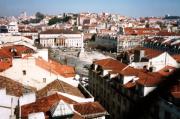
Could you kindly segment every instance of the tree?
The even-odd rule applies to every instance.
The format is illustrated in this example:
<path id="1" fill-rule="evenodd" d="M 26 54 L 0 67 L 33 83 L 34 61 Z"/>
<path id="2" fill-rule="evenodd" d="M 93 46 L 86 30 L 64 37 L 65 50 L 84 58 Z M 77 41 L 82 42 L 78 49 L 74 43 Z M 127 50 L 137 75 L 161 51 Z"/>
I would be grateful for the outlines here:
<path id="1" fill-rule="evenodd" d="M 61 18 L 53 17 L 53 18 L 49 20 L 48 25 L 52 25 L 57 23 L 61 23 L 62 21 L 62 19 Z"/>
<path id="2" fill-rule="evenodd" d="M 66 16 L 63 18 L 63 22 L 67 22 L 72 18 L 70 16 Z"/>
<path id="3" fill-rule="evenodd" d="M 151 25 L 147 22 L 145 25 L 146 28 L 149 28 L 150 26 Z"/>
<path id="4" fill-rule="evenodd" d="M 45 15 L 39 12 L 37 12 L 35 16 L 36 16 L 36 19 L 40 19 L 40 20 L 44 19 L 45 16 L 43 16 Z"/>
<path id="5" fill-rule="evenodd" d="M 49 21 L 48 25 L 52 25 L 58 23 L 62 23 L 67 22 L 72 18 L 69 16 L 65 16 L 64 18 L 60 18 L 54 17 L 51 19 Z"/>

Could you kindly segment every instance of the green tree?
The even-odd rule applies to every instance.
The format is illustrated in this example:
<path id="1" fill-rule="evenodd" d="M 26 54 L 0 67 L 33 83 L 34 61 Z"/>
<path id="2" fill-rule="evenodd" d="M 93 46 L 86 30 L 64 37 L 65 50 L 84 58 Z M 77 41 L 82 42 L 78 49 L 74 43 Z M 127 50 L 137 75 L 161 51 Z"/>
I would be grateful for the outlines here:
<path id="1" fill-rule="evenodd" d="M 66 16 L 63 18 L 63 22 L 67 22 L 72 18 L 70 16 Z"/>
<path id="2" fill-rule="evenodd" d="M 36 19 L 40 19 L 40 20 L 44 19 L 45 15 L 39 12 L 37 12 L 35 16 L 36 16 Z"/>
<path id="3" fill-rule="evenodd" d="M 57 23 L 61 23 L 62 21 L 62 19 L 61 18 L 53 17 L 53 18 L 49 20 L 48 25 L 52 25 Z"/>

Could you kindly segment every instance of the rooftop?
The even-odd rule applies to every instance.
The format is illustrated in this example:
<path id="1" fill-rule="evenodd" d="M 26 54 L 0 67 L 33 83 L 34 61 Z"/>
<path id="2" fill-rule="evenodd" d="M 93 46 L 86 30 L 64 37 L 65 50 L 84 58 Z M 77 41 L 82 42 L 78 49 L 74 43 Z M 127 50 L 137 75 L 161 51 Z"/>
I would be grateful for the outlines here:
<path id="1" fill-rule="evenodd" d="M 62 100 L 67 103 L 69 104 L 73 104 L 76 103 L 76 102 L 68 98 L 56 93 L 56 94 L 51 95 L 46 97 L 41 98 L 36 100 L 36 102 L 21 106 L 21 111 L 22 117 L 27 118 L 28 116 L 28 114 L 38 112 L 44 112 L 45 116 L 48 116 L 50 112 L 49 112 L 51 107 L 55 104 L 59 102 L 61 100 Z"/>
<path id="2" fill-rule="evenodd" d="M 73 105 L 71 106 L 72 110 L 73 110 L 73 119 L 82 119 L 86 117 L 96 117 L 103 116 L 107 115 L 107 113 L 105 109 L 97 102 L 93 102 L 79 103 L 76 102 L 71 99 L 68 98 L 56 93 L 56 94 L 51 95 L 46 97 L 41 98 L 36 100 L 36 102 L 21 106 L 21 113 L 23 118 L 27 118 L 29 114 L 39 112 L 43 112 L 48 119 L 51 116 L 52 110 L 53 109 L 55 105 L 60 109 L 61 109 L 65 106 L 67 107 L 65 108 L 69 110 L 70 106 L 67 105 Z M 54 112 L 57 110 L 55 109 L 53 112 Z M 59 107 L 62 106 L 64 106 L 63 107 Z M 62 103 L 59 103 L 60 102 Z"/>
<path id="3" fill-rule="evenodd" d="M 77 30 L 77 32 L 69 30 L 59 29 L 53 29 L 49 30 L 43 31 L 39 34 L 81 34 L 81 32 L 78 32 Z"/>
<path id="4" fill-rule="evenodd" d="M 87 102 L 85 103 L 78 103 L 73 105 L 75 111 L 76 111 L 82 115 L 84 117 L 91 117 L 92 119 L 93 115 L 94 114 L 99 114 L 99 116 L 106 115 L 107 113 L 107 111 L 97 102 Z"/>
<path id="5" fill-rule="evenodd" d="M 149 59 L 156 57 L 163 53 L 162 51 L 149 48 L 141 47 L 137 47 L 132 50 L 134 52 L 136 50 L 144 50 L 145 54 L 145 58 L 146 57 Z"/>
<path id="6" fill-rule="evenodd" d="M 5 58 L 3 57 L 7 58 L 18 57 L 22 57 L 22 54 L 25 53 L 29 53 L 34 52 L 34 50 L 26 46 L 22 45 L 11 45 L 13 46 L 9 46 L 1 47 L 0 50 L 0 58 Z"/>
<path id="7" fill-rule="evenodd" d="M 151 86 L 155 86 L 161 82 L 162 80 L 162 75 L 158 74 L 160 73 L 154 72 L 150 72 L 146 73 L 140 73 L 138 77 L 140 78 L 136 81 L 139 85 L 140 84 L 144 86 L 151 87 Z"/>
<path id="8" fill-rule="evenodd" d="M 116 70 L 118 70 L 116 71 L 121 70 L 127 66 L 128 65 L 124 64 L 117 60 L 110 58 L 106 58 L 108 59 L 105 59 L 94 61 L 95 64 L 102 66 L 102 68 L 107 69 Z"/>
<path id="9" fill-rule="evenodd" d="M 36 61 L 36 65 L 37 65 L 42 68 L 56 74 L 58 74 L 66 78 L 70 77 L 74 77 L 75 75 L 75 71 L 74 67 L 65 65 L 63 65 L 55 61 L 51 60 L 48 61 L 48 62 L 44 60 L 41 58 L 37 58 Z"/>
<path id="10" fill-rule="evenodd" d="M 46 96 L 47 96 L 48 92 L 51 91 L 56 91 L 66 93 L 80 97 L 84 97 L 84 96 L 81 92 L 77 87 L 74 87 L 64 82 L 59 80 L 56 80 L 52 82 L 47 85 L 47 86 L 42 89 L 38 91 L 37 92 L 37 97 L 40 98 Z"/>
<path id="11" fill-rule="evenodd" d="M 8 78 L 1 76 L 0 77 L 0 89 L 1 89 L 5 88 L 7 93 L 7 94 L 19 97 L 23 95 L 23 93 L 28 92 L 26 91 L 30 92 L 34 92 L 37 90 L 35 88 L 28 86 L 23 85 L 20 83 Z"/>

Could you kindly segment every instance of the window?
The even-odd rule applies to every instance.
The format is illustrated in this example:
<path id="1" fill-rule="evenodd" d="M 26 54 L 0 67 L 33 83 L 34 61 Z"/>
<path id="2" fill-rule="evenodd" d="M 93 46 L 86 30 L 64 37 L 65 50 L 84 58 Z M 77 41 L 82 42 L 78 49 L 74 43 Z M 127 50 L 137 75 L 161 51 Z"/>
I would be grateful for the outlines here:
<path id="1" fill-rule="evenodd" d="M 46 83 L 46 78 L 43 78 L 43 83 Z"/>
<path id="2" fill-rule="evenodd" d="M 23 72 L 23 75 L 26 75 L 26 70 L 21 71 Z"/>

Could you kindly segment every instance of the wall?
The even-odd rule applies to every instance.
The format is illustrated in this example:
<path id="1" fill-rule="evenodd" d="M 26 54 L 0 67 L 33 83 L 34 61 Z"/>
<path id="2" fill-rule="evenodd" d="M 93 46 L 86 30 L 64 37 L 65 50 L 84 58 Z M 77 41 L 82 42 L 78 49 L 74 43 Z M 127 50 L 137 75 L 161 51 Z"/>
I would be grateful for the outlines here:
<path id="1" fill-rule="evenodd" d="M 7 77 L 17 81 L 24 84 L 24 85 L 28 85 L 34 87 L 38 88 L 36 89 L 40 89 L 42 88 L 51 82 L 57 79 L 61 80 L 67 83 L 76 87 L 78 86 L 78 82 L 74 80 L 73 81 L 73 77 L 67 78 L 65 78 L 59 75 L 56 75 L 51 72 L 37 66 L 35 62 L 35 58 L 30 58 L 26 59 L 13 59 L 13 66 L 10 68 L 1 73 L 0 74 Z M 26 72 L 26 75 L 23 75 L 23 70 L 27 71 Z M 46 78 L 46 82 L 43 82 L 43 78 Z"/>
<path id="2" fill-rule="evenodd" d="M 123 84 L 125 84 L 132 80 L 133 80 L 133 78 L 137 77 L 135 76 L 124 76 L 123 79 Z"/>
<path id="3" fill-rule="evenodd" d="M 144 87 L 144 96 L 145 96 L 149 93 L 153 91 L 151 90 L 153 90 L 157 87 Z"/>
<path id="4" fill-rule="evenodd" d="M 158 71 L 168 65 L 169 66 L 178 67 L 178 62 L 177 64 L 176 60 L 173 59 L 168 53 L 164 52 L 164 53 L 156 57 L 149 60 L 148 68 L 152 66 L 155 67 L 155 72 Z"/>
<path id="5" fill-rule="evenodd" d="M 3 89 L 1 90 L 0 91 L 0 115 L 1 117 L 0 118 L 4 117 L 2 118 L 5 119 L 9 119 L 9 118 L 11 114 L 11 100 L 12 102 L 12 110 L 13 108 L 12 113 L 14 114 L 15 107 L 17 106 L 18 102 L 18 97 L 7 95 L 6 96 L 6 91 L 7 90 Z"/>
<path id="6" fill-rule="evenodd" d="M 20 105 L 23 105 L 31 103 L 36 101 L 36 97 L 35 93 L 29 93 L 31 94 L 26 94 L 20 97 Z"/>
<path id="7" fill-rule="evenodd" d="M 79 48 L 81 47 L 83 42 L 83 38 L 82 34 L 40 34 L 40 44 L 45 47 L 53 47 L 55 46 L 54 41 L 55 38 L 64 37 L 65 37 L 65 47 L 79 47 Z"/>

